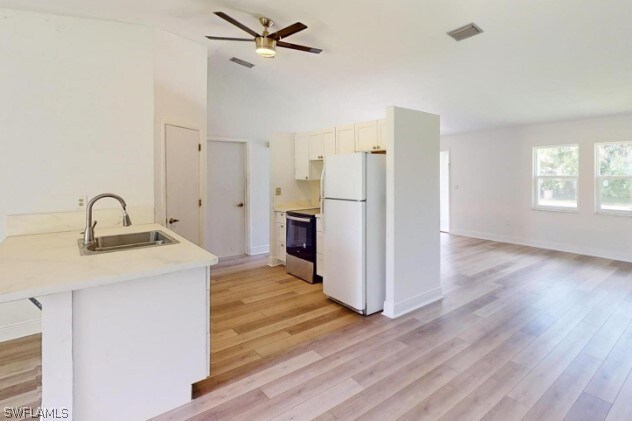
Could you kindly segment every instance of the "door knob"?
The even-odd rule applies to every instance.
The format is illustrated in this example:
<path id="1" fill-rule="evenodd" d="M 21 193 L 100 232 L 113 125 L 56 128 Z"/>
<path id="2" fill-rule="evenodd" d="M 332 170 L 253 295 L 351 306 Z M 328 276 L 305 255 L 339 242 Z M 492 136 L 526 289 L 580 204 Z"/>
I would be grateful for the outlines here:
<path id="1" fill-rule="evenodd" d="M 240 203 L 235 206 L 239 207 L 244 207 L 244 203 Z"/>
<path id="2" fill-rule="evenodd" d="M 170 218 L 168 221 L 169 224 L 172 224 L 176 222 L 179 222 L 179 220 L 174 218 Z"/>

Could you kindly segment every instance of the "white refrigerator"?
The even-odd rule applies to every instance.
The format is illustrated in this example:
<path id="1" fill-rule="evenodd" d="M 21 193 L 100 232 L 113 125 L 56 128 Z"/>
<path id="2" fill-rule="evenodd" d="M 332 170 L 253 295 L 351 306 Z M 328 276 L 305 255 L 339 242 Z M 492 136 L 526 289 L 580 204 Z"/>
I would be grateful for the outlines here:
<path id="1" fill-rule="evenodd" d="M 323 258 L 324 262 L 323 291 L 330 298 L 358 312 L 368 315 L 382 310 L 385 298 L 385 255 L 386 183 L 385 177 L 386 159 L 384 154 L 359 153 L 335 155 L 326 157 L 321 182 L 321 207 L 323 231 Z"/>

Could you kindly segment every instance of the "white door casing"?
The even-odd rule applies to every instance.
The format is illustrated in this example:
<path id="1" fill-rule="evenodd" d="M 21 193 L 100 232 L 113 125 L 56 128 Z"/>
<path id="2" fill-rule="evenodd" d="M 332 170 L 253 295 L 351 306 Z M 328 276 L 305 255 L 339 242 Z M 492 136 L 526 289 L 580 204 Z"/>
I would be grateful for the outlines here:
<path id="1" fill-rule="evenodd" d="M 199 159 L 200 135 L 198 130 L 166 124 L 165 129 L 165 185 L 166 207 L 166 226 L 195 244 L 200 244 L 200 164 Z"/>
<path id="2" fill-rule="evenodd" d="M 210 140 L 207 144 L 207 208 L 206 213 L 208 224 L 206 232 L 206 246 L 208 250 L 219 257 L 227 257 L 238 256 L 246 254 L 246 186 L 247 144 L 243 142 Z"/>

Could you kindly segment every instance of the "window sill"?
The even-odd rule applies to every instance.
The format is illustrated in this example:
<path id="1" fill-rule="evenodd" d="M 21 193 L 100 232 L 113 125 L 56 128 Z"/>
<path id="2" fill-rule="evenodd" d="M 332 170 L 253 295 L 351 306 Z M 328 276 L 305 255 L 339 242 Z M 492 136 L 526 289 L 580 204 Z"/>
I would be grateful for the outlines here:
<path id="1" fill-rule="evenodd" d="M 576 208 L 567 209 L 567 208 L 544 207 L 543 207 L 532 207 L 531 209 L 535 211 L 553 212 L 562 213 L 575 213 L 576 215 L 580 211 Z"/>
<path id="2" fill-rule="evenodd" d="M 632 211 L 615 211 L 603 210 L 599 210 L 595 212 L 595 215 L 607 216 L 628 217 L 632 217 Z"/>

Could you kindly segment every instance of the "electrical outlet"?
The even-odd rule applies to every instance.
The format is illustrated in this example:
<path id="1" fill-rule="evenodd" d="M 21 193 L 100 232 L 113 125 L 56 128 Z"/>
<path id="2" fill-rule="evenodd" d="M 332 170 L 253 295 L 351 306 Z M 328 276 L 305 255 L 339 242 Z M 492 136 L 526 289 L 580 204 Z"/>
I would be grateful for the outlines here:
<path id="1" fill-rule="evenodd" d="M 84 211 L 88 201 L 87 196 L 80 196 L 77 200 L 76 206 L 76 210 L 80 211 Z"/>
<path id="2" fill-rule="evenodd" d="M 281 189 L 282 188 L 279 187 L 275 188 L 275 194 L 276 196 L 280 196 L 281 194 Z"/>

